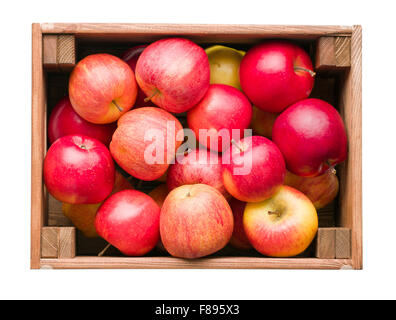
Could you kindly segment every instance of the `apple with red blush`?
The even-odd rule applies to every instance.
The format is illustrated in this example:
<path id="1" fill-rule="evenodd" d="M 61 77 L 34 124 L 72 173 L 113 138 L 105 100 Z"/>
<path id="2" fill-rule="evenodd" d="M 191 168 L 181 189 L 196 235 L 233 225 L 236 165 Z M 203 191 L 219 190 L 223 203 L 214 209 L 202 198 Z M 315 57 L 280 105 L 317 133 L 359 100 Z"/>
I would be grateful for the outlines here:
<path id="1" fill-rule="evenodd" d="M 111 196 L 102 204 L 97 213 L 95 220 L 95 227 L 98 234 L 100 236 L 127 256 L 141 256 L 147 253 L 153 249 L 159 240 L 159 230 L 160 208 L 151 197 L 137 190 L 125 190 L 116 193 Z"/>
<path id="2" fill-rule="evenodd" d="M 210 80 L 210 68 L 208 58 L 204 50 L 199 46 L 188 39 L 178 38 L 169 38 L 156 41 L 147 46 L 141 54 L 136 65 L 136 81 L 147 97 L 145 101 L 151 101 L 158 106 L 172 113 L 182 113 L 194 107 L 204 96 L 209 86 Z"/>
<path id="3" fill-rule="evenodd" d="M 223 182 L 226 189 L 233 197 L 245 202 L 258 202 L 270 198 L 280 187 L 283 184 L 286 172 L 285 162 L 281 153 L 276 144 L 264 137 L 260 136 L 250 136 L 233 143 L 231 147 L 223 154 L 222 164 L 223 168 Z"/>
<path id="4" fill-rule="evenodd" d="M 272 40 L 255 46 L 248 51 L 241 61 L 239 72 L 242 90 L 253 104 L 262 110 L 273 113 L 280 113 L 292 104 L 309 96 L 313 88 L 315 75 L 310 57 L 302 48 L 290 42 L 284 41 Z"/>
<path id="5" fill-rule="evenodd" d="M 223 151 L 229 148 L 231 139 L 239 140 L 246 133 L 243 131 L 249 127 L 252 115 L 252 107 L 249 101 L 243 93 L 237 89 L 231 86 L 222 84 L 212 84 L 201 101 L 192 109 L 188 111 L 187 118 L 189 128 L 193 130 L 200 143 L 213 151 Z"/>
<path id="6" fill-rule="evenodd" d="M 74 110 L 70 102 L 70 99 L 66 96 L 57 103 L 51 112 L 48 124 L 48 136 L 50 144 L 59 138 L 68 135 L 78 134 L 88 136 L 96 139 L 100 141 L 105 145 L 108 146 L 111 140 L 112 135 L 116 128 L 116 123 L 104 124 L 95 124 L 87 121 L 78 115 Z"/>
<path id="7" fill-rule="evenodd" d="M 44 162 L 44 179 L 45 185 L 49 193 L 59 201 L 74 204 L 93 204 L 101 202 L 109 196 L 113 188 L 115 180 L 115 169 L 113 160 L 108 149 L 98 140 L 82 135 L 68 135 L 60 138 L 53 143 L 47 152 Z"/>
<path id="8" fill-rule="evenodd" d="M 320 175 L 326 172 L 328 169 L 345 160 L 347 156 L 347 137 L 343 121 L 337 110 L 331 104 L 319 99 L 305 99 L 294 104 L 279 115 L 274 124 L 273 131 L 273 140 L 281 151 L 285 159 L 288 170 L 297 175 L 311 177 Z"/>
<path id="9" fill-rule="evenodd" d="M 77 63 L 70 76 L 69 83 L 69 95 L 71 103 L 74 109 L 81 117 L 90 122 L 98 124 L 110 123 L 117 120 L 125 113 L 132 108 L 135 102 L 137 94 L 137 86 L 134 73 L 127 63 L 114 55 L 104 54 L 93 54 L 86 57 Z"/>

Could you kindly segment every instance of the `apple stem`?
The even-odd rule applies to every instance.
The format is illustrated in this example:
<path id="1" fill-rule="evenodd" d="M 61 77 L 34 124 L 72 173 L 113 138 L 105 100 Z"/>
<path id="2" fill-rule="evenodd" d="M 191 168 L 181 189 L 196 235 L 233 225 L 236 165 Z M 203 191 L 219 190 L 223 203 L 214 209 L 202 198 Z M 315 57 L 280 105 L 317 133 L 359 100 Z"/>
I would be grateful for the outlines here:
<path id="1" fill-rule="evenodd" d="M 231 143 L 235 146 L 241 151 L 239 152 L 243 152 L 243 150 L 234 139 L 231 139 Z"/>
<path id="2" fill-rule="evenodd" d="M 277 215 L 279 218 L 281 215 L 281 213 L 277 211 L 268 211 L 268 214 L 271 215 Z"/>
<path id="3" fill-rule="evenodd" d="M 312 77 L 315 77 L 316 73 L 313 71 L 309 69 L 303 67 L 295 66 L 294 65 L 294 70 L 297 71 L 305 71 L 309 73 Z"/>
<path id="4" fill-rule="evenodd" d="M 111 245 L 109 242 L 106 247 L 98 254 L 99 257 L 103 256 L 106 251 L 108 250 Z"/>
<path id="5" fill-rule="evenodd" d="M 159 93 L 159 90 L 156 88 L 153 93 L 150 97 L 146 97 L 144 100 L 144 102 L 146 102 L 150 101 L 153 97 Z"/>
<path id="6" fill-rule="evenodd" d="M 120 107 L 114 99 L 112 102 L 117 108 L 120 112 L 123 112 L 123 108 Z"/>

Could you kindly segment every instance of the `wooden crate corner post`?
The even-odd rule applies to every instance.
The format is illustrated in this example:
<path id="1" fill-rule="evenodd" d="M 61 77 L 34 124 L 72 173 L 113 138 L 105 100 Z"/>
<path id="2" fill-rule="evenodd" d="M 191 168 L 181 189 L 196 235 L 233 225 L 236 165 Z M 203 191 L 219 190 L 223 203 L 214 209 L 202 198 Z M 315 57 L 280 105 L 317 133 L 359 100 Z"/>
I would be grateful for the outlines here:
<path id="1" fill-rule="evenodd" d="M 76 40 L 74 35 L 62 34 L 44 34 L 43 37 L 43 65 L 46 71 L 50 71 L 67 72 L 71 70 L 75 66 L 76 62 Z"/>
<path id="2" fill-rule="evenodd" d="M 316 42 L 315 71 L 334 71 L 343 70 L 351 66 L 351 36 L 324 36 L 319 38 Z"/>
<path id="3" fill-rule="evenodd" d="M 74 258 L 76 255 L 76 231 L 74 227 L 43 227 L 41 234 L 41 258 L 52 258 L 56 259 L 61 258 Z"/>

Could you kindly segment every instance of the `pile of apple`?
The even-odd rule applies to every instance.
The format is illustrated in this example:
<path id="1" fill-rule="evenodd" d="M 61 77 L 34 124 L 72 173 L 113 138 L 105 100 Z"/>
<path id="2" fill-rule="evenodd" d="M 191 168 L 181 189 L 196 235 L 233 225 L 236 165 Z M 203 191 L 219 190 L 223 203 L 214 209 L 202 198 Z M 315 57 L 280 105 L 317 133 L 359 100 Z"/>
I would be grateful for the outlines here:
<path id="1" fill-rule="evenodd" d="M 318 224 L 317 210 L 332 201 L 338 193 L 338 180 L 334 169 L 335 165 L 345 160 L 347 155 L 347 140 L 343 121 L 334 107 L 322 100 L 308 98 L 313 88 L 315 75 L 309 55 L 295 44 L 285 41 L 267 41 L 250 49 L 247 53 L 219 45 L 204 49 L 189 40 L 181 38 L 169 38 L 129 49 L 121 58 L 108 54 L 93 54 L 79 61 L 70 75 L 69 96 L 62 99 L 54 108 L 49 119 L 48 134 L 51 145 L 44 160 L 44 182 L 50 194 L 63 203 L 64 214 L 88 237 L 101 237 L 128 256 L 142 256 L 157 246 L 178 258 L 199 258 L 221 250 L 229 243 L 239 249 L 254 249 L 266 256 L 285 257 L 298 255 L 308 247 L 316 235 Z M 195 148 L 179 151 L 185 137 L 182 125 L 174 114 L 186 113 L 188 126 L 198 139 Z M 135 181 L 166 181 L 147 194 L 137 190 L 130 182 Z M 147 162 L 147 153 L 155 156 L 152 146 L 163 147 L 162 161 Z M 152 129 L 163 138 L 148 142 L 146 132 Z M 240 133 L 239 139 L 224 139 L 236 133 Z M 125 177 L 116 166 L 131 176 Z M 253 135 L 246 134 L 248 128 L 253 129 Z M 205 128 L 206 136 L 198 134 Z"/>

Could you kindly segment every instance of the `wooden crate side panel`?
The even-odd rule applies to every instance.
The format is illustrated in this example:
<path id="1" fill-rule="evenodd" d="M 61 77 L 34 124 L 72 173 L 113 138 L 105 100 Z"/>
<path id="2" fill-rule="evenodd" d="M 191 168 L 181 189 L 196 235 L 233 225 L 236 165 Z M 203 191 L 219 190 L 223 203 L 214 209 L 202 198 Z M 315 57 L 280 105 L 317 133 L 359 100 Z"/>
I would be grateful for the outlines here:
<path id="1" fill-rule="evenodd" d="M 343 82 L 340 99 L 340 111 L 344 120 L 348 136 L 348 160 L 340 166 L 340 215 L 338 219 L 339 226 L 353 229 L 351 234 L 352 258 L 355 269 L 362 269 L 362 128 L 362 79 L 361 75 L 362 59 L 362 33 L 361 26 L 354 26 L 351 40 L 351 66 L 350 70 L 346 72 L 342 82 Z"/>
<path id="2" fill-rule="evenodd" d="M 41 259 L 41 268 L 70 269 L 147 269 L 244 269 L 352 269 L 352 261 L 349 259 L 328 259 L 306 258 L 265 258 L 243 257 L 229 257 L 205 258 L 192 260 L 169 257 L 140 257 L 136 258 L 130 257 L 97 257 L 93 256 L 85 257 L 80 256 L 73 259 Z"/>
<path id="3" fill-rule="evenodd" d="M 44 190 L 42 168 L 46 146 L 46 136 L 45 132 L 46 124 L 46 108 L 45 77 L 42 64 L 42 36 L 39 24 L 33 24 L 32 27 L 32 138 L 31 161 L 31 268 L 40 268 L 41 242 L 41 229 L 45 222 L 45 211 L 46 195 Z"/>

